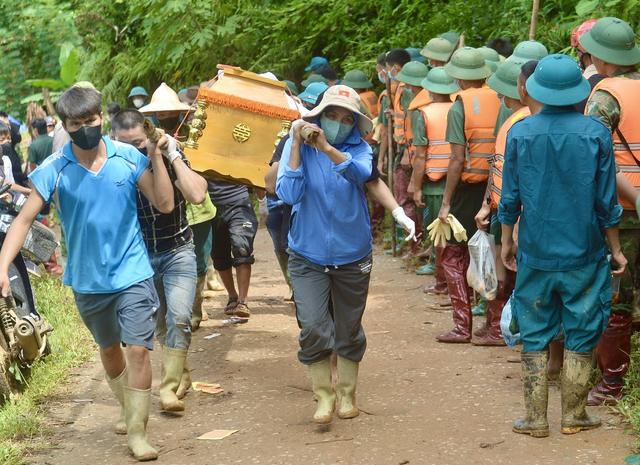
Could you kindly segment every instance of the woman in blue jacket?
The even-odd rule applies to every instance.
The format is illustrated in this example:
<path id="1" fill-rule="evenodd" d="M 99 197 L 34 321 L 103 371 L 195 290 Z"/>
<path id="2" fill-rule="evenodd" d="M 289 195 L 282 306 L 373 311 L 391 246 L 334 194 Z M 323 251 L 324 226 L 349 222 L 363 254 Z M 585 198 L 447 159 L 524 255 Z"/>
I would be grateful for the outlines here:
<path id="1" fill-rule="evenodd" d="M 372 152 L 369 144 L 361 139 L 371 132 L 372 122 L 360 112 L 360 98 L 354 89 L 339 85 L 326 90 L 322 102 L 304 117 L 304 122 L 294 126 L 293 135 L 286 144 L 279 167 L 275 191 L 280 199 L 293 206 L 289 236 L 289 265 L 299 323 L 301 327 L 299 360 L 309 367 L 318 404 L 314 419 L 316 423 L 332 422 L 335 402 L 338 396 L 339 418 L 355 418 L 359 413 L 355 401 L 358 367 L 366 348 L 366 339 L 361 322 L 366 303 L 372 263 L 372 241 L 368 208 L 362 188 L 372 171 Z M 338 356 L 338 378 L 335 392 L 332 385 L 330 358 L 334 350 Z M 314 143 L 304 141 L 300 131 L 309 129 L 318 132 Z M 333 319 L 328 309 L 331 298 L 334 311 Z"/>

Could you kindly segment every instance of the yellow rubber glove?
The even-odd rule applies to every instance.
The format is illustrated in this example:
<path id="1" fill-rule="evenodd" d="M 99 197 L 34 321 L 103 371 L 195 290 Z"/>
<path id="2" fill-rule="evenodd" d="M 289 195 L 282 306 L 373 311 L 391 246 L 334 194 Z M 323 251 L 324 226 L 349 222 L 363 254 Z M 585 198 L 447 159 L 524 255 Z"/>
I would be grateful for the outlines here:
<path id="1" fill-rule="evenodd" d="M 453 231 L 454 237 L 458 242 L 465 242 L 468 240 L 465 228 L 461 224 L 453 215 L 449 214 L 448 217 L 449 222 Z"/>
<path id="2" fill-rule="evenodd" d="M 427 227 L 428 232 L 433 245 L 438 247 L 439 243 L 443 248 L 446 247 L 446 243 L 451 237 L 451 228 L 449 225 L 442 223 L 438 218 Z"/>

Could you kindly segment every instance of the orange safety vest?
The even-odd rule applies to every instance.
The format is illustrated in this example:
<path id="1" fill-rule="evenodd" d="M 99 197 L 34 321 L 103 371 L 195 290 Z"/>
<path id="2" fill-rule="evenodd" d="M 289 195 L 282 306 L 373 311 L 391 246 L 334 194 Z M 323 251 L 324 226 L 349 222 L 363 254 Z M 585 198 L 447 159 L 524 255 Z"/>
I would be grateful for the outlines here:
<path id="1" fill-rule="evenodd" d="M 369 111 L 374 118 L 378 117 L 380 108 L 379 103 L 378 97 L 376 96 L 375 92 L 371 91 L 366 91 L 359 94 L 359 96 L 363 104 Z"/>
<path id="2" fill-rule="evenodd" d="M 491 210 L 497 210 L 499 201 L 501 197 L 502 185 L 502 175 L 504 163 L 504 156 L 506 145 L 507 134 L 510 128 L 518 121 L 532 115 L 528 107 L 523 107 L 506 120 L 501 127 L 497 136 L 495 146 L 495 153 L 492 164 L 493 166 L 491 190 L 490 196 L 491 198 Z"/>
<path id="3" fill-rule="evenodd" d="M 618 131 L 613 131 L 614 155 L 621 171 L 626 176 L 636 189 L 640 189 L 640 167 L 637 163 L 640 159 L 640 128 L 637 124 L 640 120 L 640 106 L 638 102 L 640 95 L 640 80 L 635 80 L 623 78 L 606 78 L 597 84 L 590 97 L 598 90 L 609 92 L 619 103 L 621 110 Z M 636 206 L 619 196 L 618 200 L 625 210 L 636 210 Z M 620 132 L 631 150 L 631 153 L 622 140 Z"/>
<path id="4" fill-rule="evenodd" d="M 410 162 L 412 163 L 416 148 L 413 144 L 414 135 L 412 130 L 411 121 L 413 112 L 427 106 L 434 102 L 429 96 L 429 92 L 423 89 L 413 100 L 407 110 L 406 116 L 404 120 L 404 126 L 406 145 L 409 155 Z"/>
<path id="5" fill-rule="evenodd" d="M 401 98 L 405 87 L 405 83 L 399 83 L 393 97 L 393 111 L 394 115 L 393 120 L 393 138 L 397 145 L 406 144 L 404 122 L 405 115 L 401 103 Z"/>
<path id="6" fill-rule="evenodd" d="M 446 176 L 448 169 L 451 152 L 450 144 L 445 139 L 447 124 L 447 115 L 454 102 L 444 103 L 439 103 L 435 102 L 421 109 L 425 122 L 426 133 L 428 138 L 427 155 L 425 165 L 425 176 L 434 182 L 439 180 Z"/>
<path id="7" fill-rule="evenodd" d="M 464 109 L 464 129 L 467 142 L 466 151 L 466 162 L 461 175 L 461 181 L 471 183 L 477 183 L 487 181 L 489 172 L 489 158 L 493 156 L 495 145 L 495 138 L 493 134 L 500 106 L 500 100 L 496 97 L 496 92 L 486 85 L 481 88 L 470 88 L 459 93 L 458 98 L 462 101 Z"/>

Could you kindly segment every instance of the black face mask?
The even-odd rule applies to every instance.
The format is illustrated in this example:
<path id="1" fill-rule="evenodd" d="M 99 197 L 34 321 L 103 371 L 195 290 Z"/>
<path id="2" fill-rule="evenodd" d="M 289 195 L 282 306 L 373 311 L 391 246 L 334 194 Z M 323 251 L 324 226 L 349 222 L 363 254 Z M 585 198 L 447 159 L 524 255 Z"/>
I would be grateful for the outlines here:
<path id="1" fill-rule="evenodd" d="M 175 116 L 175 117 L 166 118 L 166 119 L 159 120 L 159 122 L 163 129 L 167 131 L 172 130 L 177 127 L 178 123 L 179 124 L 180 120 L 179 116 Z"/>
<path id="2" fill-rule="evenodd" d="M 100 124 L 96 126 L 83 126 L 75 132 L 69 133 L 69 135 L 74 144 L 84 150 L 91 150 L 97 147 L 102 137 L 102 128 Z"/>
<path id="3" fill-rule="evenodd" d="M 0 156 L 2 155 L 9 156 L 11 151 L 11 143 L 9 142 L 6 143 L 1 145 L 0 148 Z"/>
<path id="4" fill-rule="evenodd" d="M 143 147 L 145 148 L 138 148 L 138 151 L 142 154 L 146 156 L 147 156 L 147 147 Z"/>

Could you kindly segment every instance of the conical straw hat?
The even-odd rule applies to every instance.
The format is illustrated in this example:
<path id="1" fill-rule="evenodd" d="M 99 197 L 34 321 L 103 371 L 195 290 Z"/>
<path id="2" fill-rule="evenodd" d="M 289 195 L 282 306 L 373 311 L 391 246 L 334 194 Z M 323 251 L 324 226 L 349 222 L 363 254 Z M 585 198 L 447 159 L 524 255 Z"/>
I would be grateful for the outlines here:
<path id="1" fill-rule="evenodd" d="M 168 111 L 187 111 L 190 107 L 184 104 L 180 101 L 176 92 L 163 82 L 153 94 L 149 104 L 139 109 L 140 112 L 145 114 L 150 113 Z"/>

